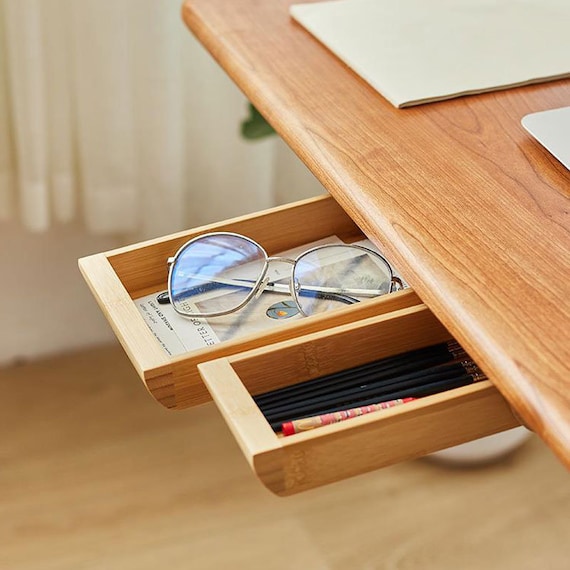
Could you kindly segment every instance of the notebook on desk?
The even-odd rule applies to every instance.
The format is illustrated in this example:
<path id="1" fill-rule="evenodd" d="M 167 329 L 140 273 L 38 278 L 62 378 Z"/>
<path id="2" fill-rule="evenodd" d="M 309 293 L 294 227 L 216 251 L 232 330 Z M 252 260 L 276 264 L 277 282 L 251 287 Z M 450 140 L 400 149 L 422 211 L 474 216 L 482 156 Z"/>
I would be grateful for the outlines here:
<path id="1" fill-rule="evenodd" d="M 290 9 L 291 16 L 310 32 L 395 106 L 403 107 L 476 93 L 570 76 L 570 36 L 568 25 L 570 18 L 570 0 L 334 0 L 323 2 L 293 5 Z"/>

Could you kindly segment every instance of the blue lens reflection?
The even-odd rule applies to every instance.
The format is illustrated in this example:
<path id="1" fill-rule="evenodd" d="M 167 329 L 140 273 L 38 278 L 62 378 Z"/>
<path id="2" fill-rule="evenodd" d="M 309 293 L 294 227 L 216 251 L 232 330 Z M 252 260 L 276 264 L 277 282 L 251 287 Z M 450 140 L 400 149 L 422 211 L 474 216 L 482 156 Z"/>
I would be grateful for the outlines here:
<path id="1" fill-rule="evenodd" d="M 177 309 L 187 313 L 214 313 L 232 310 L 242 304 L 252 292 L 263 271 L 265 263 L 265 254 L 256 244 L 239 236 L 214 234 L 200 238 L 189 244 L 178 256 L 171 270 L 170 287 L 172 302 Z"/>

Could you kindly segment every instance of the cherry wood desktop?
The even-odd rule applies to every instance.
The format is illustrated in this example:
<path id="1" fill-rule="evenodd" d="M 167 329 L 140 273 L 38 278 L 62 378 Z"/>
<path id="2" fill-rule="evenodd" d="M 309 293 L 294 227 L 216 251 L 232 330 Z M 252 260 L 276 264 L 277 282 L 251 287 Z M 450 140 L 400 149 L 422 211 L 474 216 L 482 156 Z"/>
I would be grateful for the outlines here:
<path id="1" fill-rule="evenodd" d="M 288 0 L 187 0 L 182 15 L 189 28 L 360 228 L 386 252 L 430 309 L 475 358 L 527 426 L 539 434 L 565 464 L 570 467 L 570 241 L 569 237 L 570 173 L 524 131 L 519 120 L 528 113 L 570 104 L 570 79 L 417 106 L 403 110 L 394 107 L 288 16 Z"/>

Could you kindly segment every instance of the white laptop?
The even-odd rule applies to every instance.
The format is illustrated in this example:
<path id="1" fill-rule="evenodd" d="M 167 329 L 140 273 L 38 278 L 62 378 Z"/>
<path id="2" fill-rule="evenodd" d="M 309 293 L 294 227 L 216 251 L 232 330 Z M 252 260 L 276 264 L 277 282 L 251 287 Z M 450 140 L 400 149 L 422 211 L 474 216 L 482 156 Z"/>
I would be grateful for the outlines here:
<path id="1" fill-rule="evenodd" d="M 523 117 L 521 122 L 524 128 L 549 151 L 567 168 L 570 170 L 570 106 L 566 107 L 543 111 L 530 114 Z"/>

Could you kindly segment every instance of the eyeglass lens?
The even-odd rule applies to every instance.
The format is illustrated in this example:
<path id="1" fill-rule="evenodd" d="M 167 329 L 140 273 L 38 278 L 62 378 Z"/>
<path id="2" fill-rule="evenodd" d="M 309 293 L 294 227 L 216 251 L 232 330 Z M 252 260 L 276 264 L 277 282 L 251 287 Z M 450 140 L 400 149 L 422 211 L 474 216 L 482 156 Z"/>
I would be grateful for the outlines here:
<path id="1" fill-rule="evenodd" d="M 266 263 L 266 254 L 258 245 L 241 236 L 221 234 L 214 234 L 202 237 L 191 242 L 178 254 L 170 272 L 170 295 L 172 304 L 178 311 L 188 314 L 195 313 L 210 314 L 221 313 L 234 310 L 244 304 L 262 277 Z"/>
<path id="2" fill-rule="evenodd" d="M 332 310 L 350 304 L 382 295 L 390 291 L 392 277 L 390 268 L 382 258 L 367 250 L 343 245 L 333 245 L 312 250 L 298 258 L 293 275 L 294 287 L 298 303 L 305 316 Z"/>

